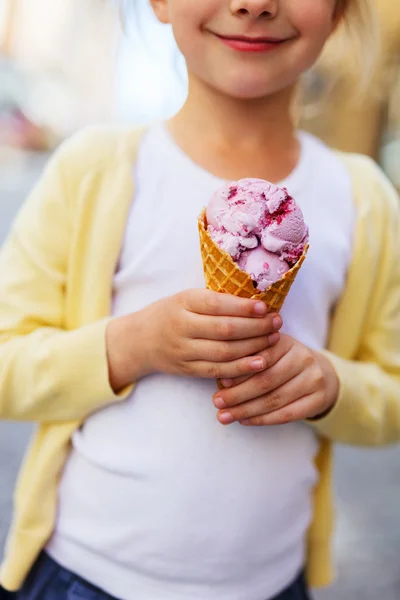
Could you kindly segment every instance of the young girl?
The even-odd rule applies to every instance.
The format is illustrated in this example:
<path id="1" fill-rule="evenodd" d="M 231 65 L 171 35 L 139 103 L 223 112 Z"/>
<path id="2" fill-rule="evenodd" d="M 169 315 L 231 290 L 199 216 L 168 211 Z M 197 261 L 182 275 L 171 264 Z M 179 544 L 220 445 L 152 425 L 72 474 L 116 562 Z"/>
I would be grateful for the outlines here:
<path id="1" fill-rule="evenodd" d="M 361 0 L 150 0 L 158 20 L 170 24 L 188 65 L 190 90 L 184 108 L 170 121 L 139 132 L 92 129 L 79 135 L 59 149 L 20 215 L 0 256 L 0 414 L 4 419 L 31 420 L 39 424 L 20 477 L 13 525 L 0 575 L 3 589 L 15 592 L 17 600 L 272 600 L 309 599 L 308 586 L 328 585 L 333 576 L 330 549 L 332 529 L 331 441 L 376 445 L 400 440 L 400 218 L 397 198 L 391 186 L 370 159 L 334 153 L 312 137 L 294 130 L 290 111 L 300 76 L 314 63 L 334 28 L 349 24 L 358 35 L 366 35 L 367 1 Z M 310 230 L 310 252 L 280 315 L 268 315 L 262 303 L 205 291 L 195 217 L 224 180 L 255 176 L 283 184 L 301 205 Z M 223 378 L 224 390 L 217 391 L 215 377 Z"/>

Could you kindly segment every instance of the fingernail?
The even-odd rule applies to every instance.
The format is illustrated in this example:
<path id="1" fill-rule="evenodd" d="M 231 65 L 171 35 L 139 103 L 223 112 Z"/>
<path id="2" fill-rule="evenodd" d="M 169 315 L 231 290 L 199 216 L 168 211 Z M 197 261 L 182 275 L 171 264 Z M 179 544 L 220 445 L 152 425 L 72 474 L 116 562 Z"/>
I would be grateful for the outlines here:
<path id="1" fill-rule="evenodd" d="M 214 398 L 214 404 L 218 409 L 222 409 L 226 408 L 226 405 L 222 397 L 218 396 Z"/>
<path id="2" fill-rule="evenodd" d="M 221 382 L 222 386 L 226 388 L 232 387 L 233 383 L 233 379 L 222 379 Z"/>
<path id="3" fill-rule="evenodd" d="M 225 413 L 221 413 L 218 418 L 221 423 L 225 425 L 228 425 L 234 422 L 234 420 L 232 416 L 229 412 L 223 412 Z"/>
<path id="4" fill-rule="evenodd" d="M 244 419 L 246 420 L 241 420 L 240 423 L 241 425 L 245 426 L 249 425 L 249 419 Z"/>
<path id="5" fill-rule="evenodd" d="M 263 302 L 259 302 L 255 304 L 254 309 L 254 313 L 258 315 L 265 315 L 267 312 L 267 307 Z"/>
<path id="6" fill-rule="evenodd" d="M 279 333 L 277 332 L 274 333 L 269 335 L 268 337 L 268 341 L 270 345 L 274 345 L 275 344 L 279 341 L 280 337 Z"/>
<path id="7" fill-rule="evenodd" d="M 254 360 L 251 363 L 251 368 L 255 370 L 260 370 L 264 368 L 265 367 L 265 363 L 264 359 L 260 359 L 262 358 Z"/>
<path id="8" fill-rule="evenodd" d="M 273 325 L 274 329 L 279 330 L 282 324 L 282 321 L 281 317 L 277 316 L 273 319 Z"/>

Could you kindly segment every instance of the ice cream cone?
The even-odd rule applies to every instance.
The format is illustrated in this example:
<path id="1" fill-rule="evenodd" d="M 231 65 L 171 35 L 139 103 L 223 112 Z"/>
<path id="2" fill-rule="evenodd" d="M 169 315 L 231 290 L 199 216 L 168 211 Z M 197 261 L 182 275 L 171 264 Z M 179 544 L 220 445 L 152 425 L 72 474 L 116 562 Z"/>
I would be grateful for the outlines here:
<path id="1" fill-rule="evenodd" d="M 202 259 L 205 278 L 207 288 L 217 292 L 228 293 L 241 297 L 262 300 L 271 311 L 279 312 L 290 289 L 306 257 L 308 246 L 306 246 L 302 255 L 295 265 L 283 275 L 281 279 L 262 292 L 256 288 L 250 276 L 240 268 L 226 252 L 222 250 L 212 239 L 207 230 L 206 212 L 204 208 L 198 219 L 198 226 Z"/>
<path id="2" fill-rule="evenodd" d="M 240 297 L 261 300 L 268 306 L 270 312 L 279 312 L 290 289 L 305 259 L 309 245 L 305 247 L 303 254 L 295 265 L 283 275 L 281 279 L 262 292 L 256 288 L 250 276 L 235 263 L 229 254 L 222 250 L 212 239 L 207 230 L 206 212 L 204 208 L 198 219 L 198 227 L 203 267 L 207 289 L 223 293 L 229 293 Z M 223 389 L 221 382 L 217 379 L 218 388 Z"/>

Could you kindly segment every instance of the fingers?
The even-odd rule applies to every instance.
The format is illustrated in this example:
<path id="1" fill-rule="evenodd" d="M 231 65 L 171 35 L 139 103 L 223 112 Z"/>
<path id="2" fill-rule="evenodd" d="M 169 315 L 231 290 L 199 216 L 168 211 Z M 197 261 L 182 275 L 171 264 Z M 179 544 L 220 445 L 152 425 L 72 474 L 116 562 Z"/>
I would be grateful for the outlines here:
<path id="1" fill-rule="evenodd" d="M 227 389 L 232 387 L 236 385 L 240 385 L 242 383 L 246 381 L 251 377 L 254 375 L 248 375 L 246 376 L 239 377 L 235 379 L 224 379 L 220 380 L 220 382 L 223 388 Z"/>
<path id="2" fill-rule="evenodd" d="M 276 366 L 290 350 L 292 346 L 292 341 L 290 337 L 283 335 L 279 341 L 263 351 L 257 354 L 266 360 L 266 367 L 263 374 L 267 380 L 255 379 L 254 374 L 244 375 L 242 377 L 233 379 L 225 378 L 221 378 L 224 389 L 221 390 L 216 394 L 221 397 L 228 406 L 235 405 L 241 401 L 252 399 L 264 394 L 264 390 L 263 385 L 267 386 L 269 381 L 273 382 L 275 380 L 269 376 L 269 371 L 273 369 L 276 374 L 275 364 Z M 274 385 L 272 389 L 276 389 L 277 385 Z"/>
<path id="3" fill-rule="evenodd" d="M 274 391 L 301 373 L 303 369 L 301 362 L 295 360 L 295 352 L 291 351 L 284 353 L 283 347 L 275 348 L 275 352 L 272 351 L 260 353 L 266 359 L 267 363 L 274 363 L 269 368 L 238 385 L 222 391 L 218 393 L 228 408 L 246 402 Z"/>
<path id="4" fill-rule="evenodd" d="M 268 309 L 264 303 L 260 301 L 237 297 L 230 294 L 224 294 L 204 289 L 192 289 L 178 294 L 180 300 L 186 309 L 199 314 L 216 316 L 251 317 L 261 317 L 267 315 Z"/>
<path id="5" fill-rule="evenodd" d="M 233 407 L 228 410 L 222 410 L 218 415 L 218 419 L 225 424 L 229 422 L 240 421 L 240 422 L 258 417 L 262 417 L 275 412 L 303 397 L 313 392 L 313 387 L 308 380 L 307 373 L 303 371 L 301 374 L 295 377 L 283 385 L 275 389 L 271 392 L 260 397 Z"/>
<path id="6" fill-rule="evenodd" d="M 225 362 L 224 363 L 203 361 L 195 361 L 187 363 L 186 368 L 188 375 L 193 376 L 212 379 L 229 378 L 233 378 L 258 372 L 265 368 L 265 359 L 256 356 L 252 356 L 239 359 L 235 361 Z"/>
<path id="7" fill-rule="evenodd" d="M 287 424 L 292 422 L 301 421 L 312 418 L 321 412 L 320 406 L 321 404 L 321 400 L 318 394 L 314 393 L 299 399 L 290 404 L 285 406 L 278 410 L 271 413 L 262 415 L 241 421 L 241 424 L 245 426 L 273 426 Z"/>
<path id="8" fill-rule="evenodd" d="M 262 336 L 264 337 L 252 338 L 245 340 L 237 340 L 229 342 L 202 340 L 196 340 L 192 341 L 192 356 L 190 350 L 187 351 L 188 360 L 198 360 L 199 358 L 213 362 L 221 363 L 226 362 L 230 362 L 244 357 L 261 358 L 257 354 L 264 350 L 270 345 L 269 336 Z"/>
<path id="9" fill-rule="evenodd" d="M 243 340 L 256 337 L 271 335 L 279 331 L 282 325 L 282 318 L 276 313 L 272 313 L 258 319 L 245 317 L 240 318 L 223 316 L 216 319 L 216 317 L 192 314 L 187 334 L 196 339 L 223 340 Z"/>
<path id="10" fill-rule="evenodd" d="M 229 389 L 235 386 L 238 386 L 243 383 L 247 381 L 255 375 L 247 375 L 233 379 L 221 379 L 220 382 L 223 389 Z M 269 348 L 276 345 L 282 339 L 280 333 L 276 333 L 268 336 Z M 269 358 L 269 351 L 267 347 L 264 351 L 257 353 L 263 357 Z M 269 364 L 268 361 L 267 359 L 267 364 Z"/>

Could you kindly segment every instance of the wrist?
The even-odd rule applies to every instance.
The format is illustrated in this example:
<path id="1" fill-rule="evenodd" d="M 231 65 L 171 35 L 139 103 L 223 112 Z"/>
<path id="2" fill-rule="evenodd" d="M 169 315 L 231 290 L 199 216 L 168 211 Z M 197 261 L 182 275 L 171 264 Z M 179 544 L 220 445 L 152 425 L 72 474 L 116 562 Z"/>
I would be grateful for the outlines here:
<path id="1" fill-rule="evenodd" d="M 322 353 L 316 352 L 316 357 L 324 375 L 325 387 L 325 397 L 326 401 L 323 410 L 313 418 L 318 419 L 325 417 L 334 407 L 338 399 L 339 395 L 340 384 L 338 376 L 330 360 Z"/>
<path id="2" fill-rule="evenodd" d="M 112 389 L 116 392 L 138 380 L 151 372 L 150 366 L 147 363 L 148 352 L 146 350 L 146 345 L 143 333 L 143 319 L 140 312 L 136 312 L 125 316 L 115 318 L 110 321 L 106 330 L 106 343 L 109 373 L 109 379 Z"/>

